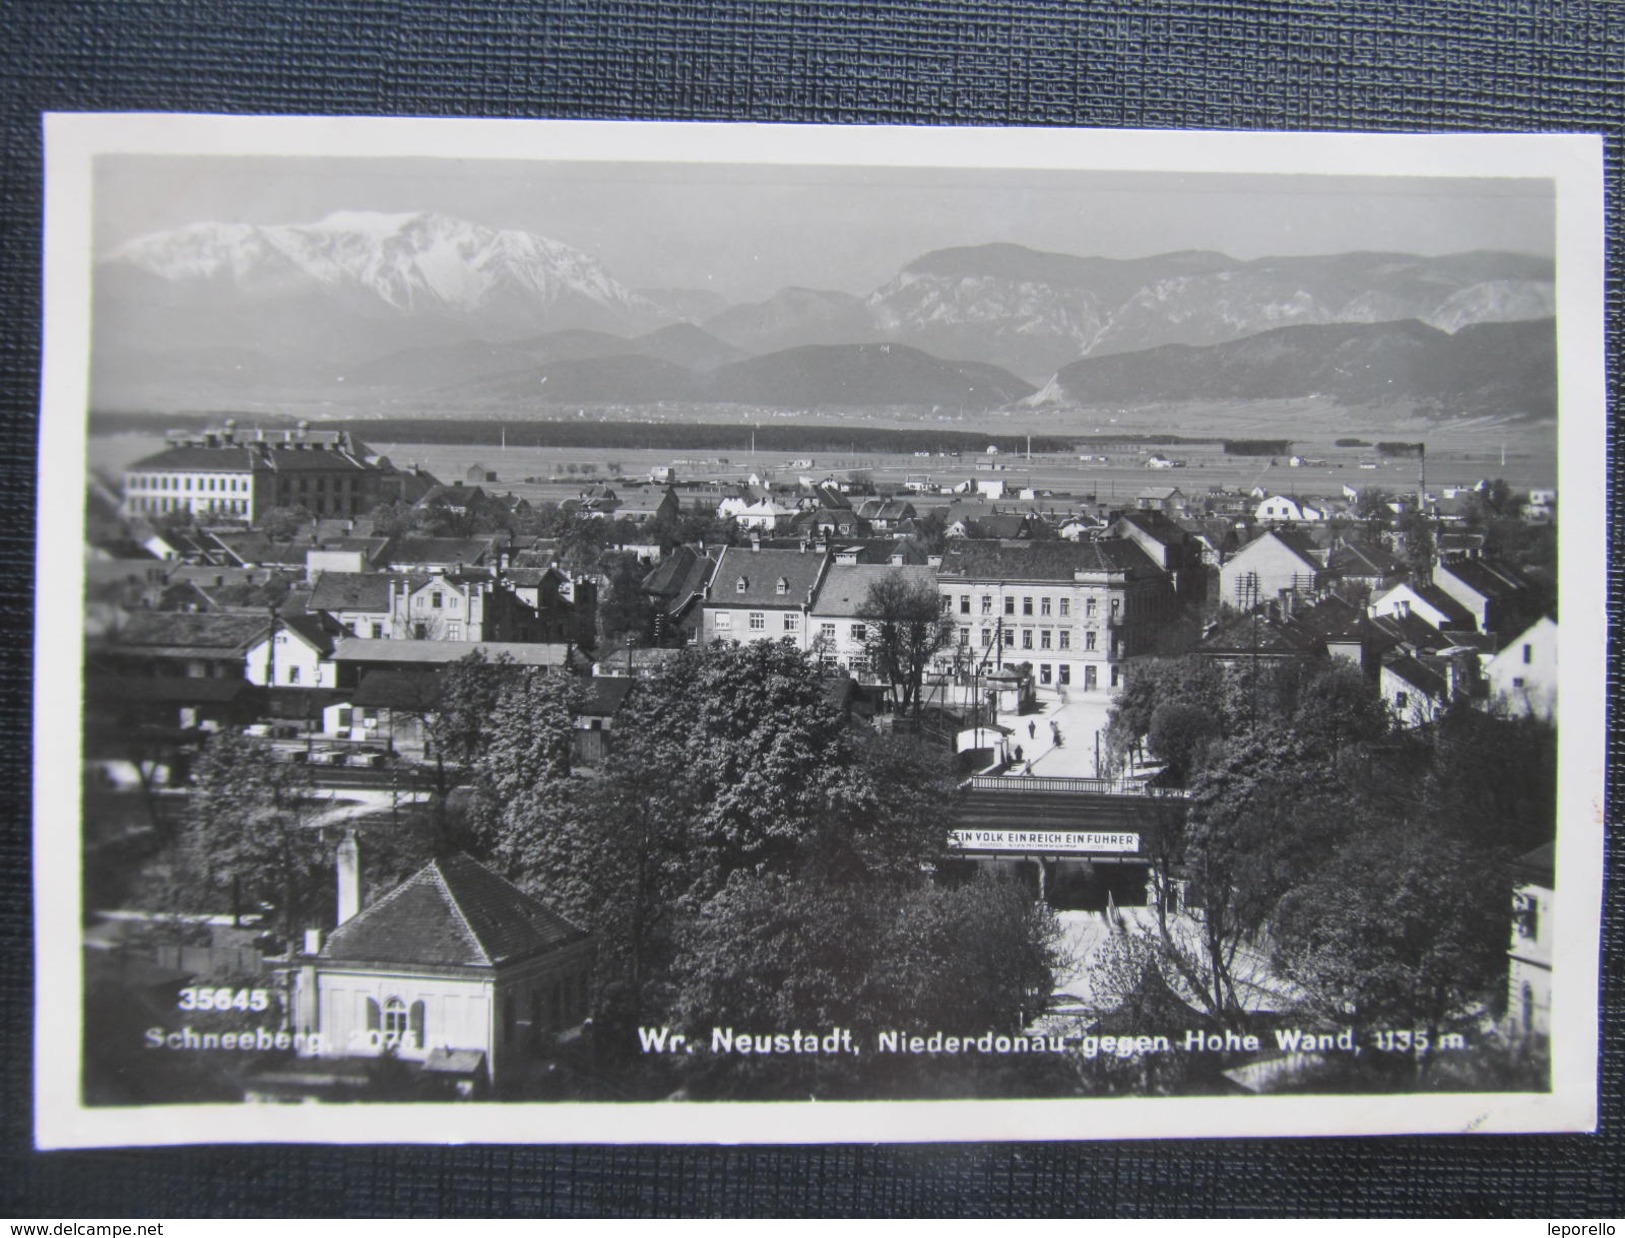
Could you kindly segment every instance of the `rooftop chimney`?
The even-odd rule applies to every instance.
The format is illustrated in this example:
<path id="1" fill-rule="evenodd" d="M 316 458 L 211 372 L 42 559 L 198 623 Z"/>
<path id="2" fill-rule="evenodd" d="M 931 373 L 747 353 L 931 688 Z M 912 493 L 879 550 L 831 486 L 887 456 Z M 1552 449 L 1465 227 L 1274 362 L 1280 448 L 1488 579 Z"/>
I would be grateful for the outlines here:
<path id="1" fill-rule="evenodd" d="M 342 925 L 357 914 L 361 907 L 361 882 L 359 846 L 355 831 L 349 831 L 337 849 L 337 924 Z"/>

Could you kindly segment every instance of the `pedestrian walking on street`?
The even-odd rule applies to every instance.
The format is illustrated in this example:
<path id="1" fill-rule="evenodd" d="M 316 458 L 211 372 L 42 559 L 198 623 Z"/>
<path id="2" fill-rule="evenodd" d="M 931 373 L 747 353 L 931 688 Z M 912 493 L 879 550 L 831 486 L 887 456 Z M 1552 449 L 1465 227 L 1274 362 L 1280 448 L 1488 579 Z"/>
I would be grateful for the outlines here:
<path id="1" fill-rule="evenodd" d="M 1036 735 L 1036 721 L 1030 720 L 1029 723 L 1029 733 L 1030 739 L 1035 739 Z"/>
<path id="2" fill-rule="evenodd" d="M 1023 749 L 1019 744 L 1014 747 L 1014 758 L 1016 763 L 1019 764 L 1023 761 Z"/>

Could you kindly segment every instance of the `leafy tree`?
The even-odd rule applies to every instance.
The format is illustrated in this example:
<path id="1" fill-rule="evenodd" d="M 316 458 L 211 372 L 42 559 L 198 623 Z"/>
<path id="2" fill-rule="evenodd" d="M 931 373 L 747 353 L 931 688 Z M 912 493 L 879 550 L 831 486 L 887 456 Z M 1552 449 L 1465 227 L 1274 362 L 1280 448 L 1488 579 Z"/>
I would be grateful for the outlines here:
<path id="1" fill-rule="evenodd" d="M 943 553 L 946 545 L 946 519 L 936 512 L 928 512 L 916 517 L 913 522 L 913 528 L 908 540 L 926 555 L 939 555 Z"/>
<path id="2" fill-rule="evenodd" d="M 524 672 L 506 677 L 495 697 L 472 764 L 475 788 L 473 832 L 481 851 L 511 877 L 560 905 L 565 914 L 579 916 L 591 906 L 582 884 L 589 879 L 582 866 L 587 848 L 574 813 L 571 762 L 578 687 L 575 678 L 563 673 Z"/>
<path id="3" fill-rule="evenodd" d="M 162 534 L 184 533 L 193 530 L 196 526 L 196 519 L 190 507 L 186 506 L 154 516 L 151 520 L 153 527 Z"/>
<path id="4" fill-rule="evenodd" d="M 1435 730 L 1432 765 L 1421 793 L 1428 815 L 1456 838 L 1475 842 L 1479 847 L 1517 854 L 1552 840 L 1556 834 L 1557 750 L 1556 728 L 1538 717 L 1501 717 L 1463 704 L 1446 711 Z"/>
<path id="5" fill-rule="evenodd" d="M 1293 727 L 1300 735 L 1325 745 L 1334 760 L 1350 744 L 1371 742 L 1383 736 L 1390 728 L 1390 717 L 1373 681 L 1355 665 L 1334 659 L 1311 677 L 1304 686 L 1298 708 L 1293 718 Z"/>
<path id="6" fill-rule="evenodd" d="M 1468 493 L 1464 515 L 1466 524 L 1470 527 L 1482 529 L 1494 521 L 1518 516 L 1519 499 L 1505 479 L 1497 478 L 1484 485 L 1482 489 L 1476 489 Z"/>
<path id="7" fill-rule="evenodd" d="M 1392 514 L 1389 507 L 1396 497 L 1391 491 L 1380 487 L 1371 486 L 1361 488 L 1356 503 L 1356 514 L 1363 520 L 1381 527 L 1385 526 Z"/>
<path id="8" fill-rule="evenodd" d="M 942 595 L 929 580 L 894 569 L 871 584 L 857 613 L 865 622 L 865 652 L 874 670 L 892 686 L 899 714 L 912 712 L 918 718 L 922 677 L 932 658 L 953 643 L 955 626 L 944 608 Z"/>
<path id="9" fill-rule="evenodd" d="M 1224 672 L 1211 660 L 1194 656 L 1175 658 L 1146 658 L 1129 663 L 1124 687 L 1110 706 L 1105 734 L 1112 765 L 1118 766 L 1147 742 L 1157 710 L 1175 705 L 1186 706 L 1213 719 L 1218 734 L 1234 733 L 1239 727 L 1233 694 L 1228 691 Z"/>
<path id="10" fill-rule="evenodd" d="M 458 772 L 470 768 L 482 753 L 490 735 L 495 707 L 505 680 L 515 672 L 511 658 L 504 654 L 490 660 L 477 648 L 468 655 L 440 671 L 432 691 L 426 690 L 415 712 L 422 721 L 428 754 L 433 764 L 436 810 L 442 833 L 449 845 L 452 835 L 448 803 Z"/>
<path id="11" fill-rule="evenodd" d="M 1174 700 L 1161 703 L 1153 711 L 1145 738 L 1147 748 L 1153 756 L 1165 763 L 1167 778 L 1177 785 L 1182 785 L 1198 765 L 1208 746 L 1219 737 L 1220 720 L 1213 712 L 1189 701 Z"/>
<path id="12" fill-rule="evenodd" d="M 396 537 L 412 531 L 417 527 L 416 514 L 410 504 L 394 499 L 376 506 L 369 515 L 372 535 L 376 537 Z"/>
<path id="13" fill-rule="evenodd" d="M 1398 526 L 1403 546 L 1403 556 L 1412 582 L 1425 583 L 1431 580 L 1433 567 L 1437 559 L 1436 541 L 1432 521 L 1425 513 L 1413 510 L 1408 512 L 1399 519 Z"/>
<path id="14" fill-rule="evenodd" d="M 637 643 L 648 645 L 653 643 L 655 606 L 649 596 L 642 591 L 642 583 L 648 570 L 633 554 L 626 552 L 611 552 L 603 557 L 598 567 L 608 581 L 607 591 L 599 600 L 597 610 L 600 647 L 607 647 L 625 638 Z"/>
<path id="15" fill-rule="evenodd" d="M 1325 751 L 1281 729 L 1261 729 L 1225 746 L 1193 782 L 1180 849 L 1191 900 L 1202 908 L 1197 930 L 1171 920 L 1166 898 L 1158 902 L 1158 937 L 1166 961 L 1201 1008 L 1217 1021 L 1229 1025 L 1247 1019 L 1245 991 L 1249 971 L 1261 970 L 1256 944 L 1279 900 L 1306 873 L 1316 869 L 1361 815 L 1340 780 L 1327 774 Z"/>
<path id="16" fill-rule="evenodd" d="M 736 874 L 895 888 L 917 880 L 922 862 L 939 854 L 952 781 L 943 762 L 899 740 L 859 736 L 826 701 L 824 683 L 805 655 L 783 644 L 761 643 L 733 649 L 688 652 L 640 683 L 618 716 L 611 753 L 578 803 L 593 858 L 585 867 L 598 881 L 590 922 L 600 935 L 600 976 L 618 1019 L 659 1012 L 677 925 L 707 905 Z"/>
<path id="17" fill-rule="evenodd" d="M 686 1064 L 690 1086 L 701 1095 L 757 1098 L 949 1093 L 974 1094 L 986 1083 L 987 1065 L 972 1058 L 914 1064 L 872 1055 L 874 1031 L 1017 1034 L 1048 999 L 1063 954 L 1055 915 L 1014 883 L 984 879 L 953 888 L 915 886 L 878 900 L 859 886 L 736 873 L 685 929 L 676 963 L 674 1008 L 679 1024 L 701 1034 L 713 1026 L 746 1031 L 848 1028 L 862 1053 L 762 1059 L 697 1057 Z"/>
<path id="18" fill-rule="evenodd" d="M 572 521 L 573 517 L 562 510 L 559 504 L 551 502 L 535 503 L 527 515 L 520 517 L 517 531 L 531 537 L 554 538 L 559 537 Z"/>
<path id="19" fill-rule="evenodd" d="M 719 517 L 714 512 L 686 510 L 679 515 L 675 528 L 662 531 L 660 540 L 664 551 L 680 544 L 703 545 L 709 547 L 739 545 L 738 523 L 731 517 Z"/>
<path id="20" fill-rule="evenodd" d="M 315 814 L 314 785 L 308 766 L 276 760 L 269 745 L 223 730 L 210 737 L 194 766 L 195 787 L 189 803 L 189 825 L 184 868 L 201 888 L 198 894 L 215 900 L 228 893 L 237 907 L 263 901 L 274 907 L 274 924 L 286 941 L 307 925 L 330 923 L 333 915 L 329 881 L 330 851 L 312 822 Z"/>
<path id="21" fill-rule="evenodd" d="M 1310 1009 L 1327 1020 L 1375 1022 L 1428 1031 L 1435 1040 L 1439 1031 L 1473 1012 L 1504 976 L 1509 876 L 1506 869 L 1457 838 L 1408 822 L 1393 828 L 1354 836 L 1324 865 L 1283 897 L 1277 918 L 1277 959 L 1286 974 L 1305 992 Z"/>
<path id="22" fill-rule="evenodd" d="M 314 518 L 308 510 L 301 506 L 278 506 L 267 509 L 261 516 L 257 527 L 273 542 L 285 543 L 293 541 L 303 529 L 313 524 Z"/>
<path id="23" fill-rule="evenodd" d="M 558 535 L 557 557 L 562 568 L 573 575 L 597 570 L 601 557 L 608 542 L 608 528 L 604 520 L 576 515 Z"/>

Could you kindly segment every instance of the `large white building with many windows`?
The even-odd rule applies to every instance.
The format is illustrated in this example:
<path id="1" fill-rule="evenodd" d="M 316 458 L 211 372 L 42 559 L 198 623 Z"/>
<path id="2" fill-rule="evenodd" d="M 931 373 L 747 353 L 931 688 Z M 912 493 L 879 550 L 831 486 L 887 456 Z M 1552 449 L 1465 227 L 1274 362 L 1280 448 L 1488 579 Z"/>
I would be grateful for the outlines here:
<path id="1" fill-rule="evenodd" d="M 1117 538 L 1090 542 L 1048 542 L 1019 545 L 968 541 L 950 545 L 939 570 L 939 586 L 955 624 L 960 660 L 989 670 L 1031 663 L 1036 684 L 1092 693 L 1110 693 L 1121 687 L 1124 661 L 1151 652 L 1156 633 L 1178 610 L 1172 578 L 1135 543 Z"/>
<path id="2" fill-rule="evenodd" d="M 315 517 L 356 517 L 378 502 L 378 467 L 367 460 L 365 448 L 344 431 L 311 430 L 304 422 L 289 430 L 241 430 L 229 420 L 223 426 L 199 432 L 171 431 L 165 450 L 139 460 L 125 469 L 123 507 L 125 516 L 150 518 L 184 511 L 200 519 L 256 524 L 271 507 L 301 508 Z"/>

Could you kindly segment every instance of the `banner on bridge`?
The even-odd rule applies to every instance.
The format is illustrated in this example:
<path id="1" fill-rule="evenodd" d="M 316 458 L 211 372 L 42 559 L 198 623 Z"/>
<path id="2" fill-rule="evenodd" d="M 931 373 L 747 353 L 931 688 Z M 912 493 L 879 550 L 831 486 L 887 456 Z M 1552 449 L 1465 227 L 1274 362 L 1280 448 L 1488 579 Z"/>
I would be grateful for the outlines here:
<path id="1" fill-rule="evenodd" d="M 954 850 L 973 851 L 1062 853 L 1134 853 L 1139 851 L 1139 834 L 1130 832 L 1052 831 L 956 829 L 949 832 L 949 847 Z"/>

